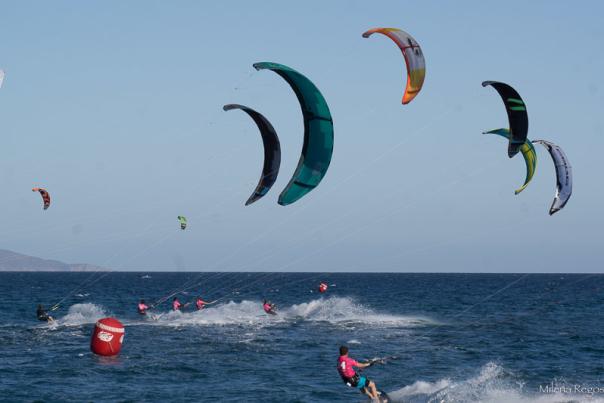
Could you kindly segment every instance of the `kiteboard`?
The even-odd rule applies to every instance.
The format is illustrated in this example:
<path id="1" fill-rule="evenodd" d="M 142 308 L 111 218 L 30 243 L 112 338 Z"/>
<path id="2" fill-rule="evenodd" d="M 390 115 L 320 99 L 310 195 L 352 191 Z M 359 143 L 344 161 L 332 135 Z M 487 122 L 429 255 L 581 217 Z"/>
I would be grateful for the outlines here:
<path id="1" fill-rule="evenodd" d="M 393 360 L 397 360 L 399 358 L 396 356 L 385 356 L 387 357 L 375 358 L 371 359 L 366 362 L 370 365 L 381 364 L 385 364 L 389 361 Z M 378 399 L 376 400 L 370 398 L 370 401 L 377 403 L 387 403 L 392 401 L 386 392 L 378 390 Z"/>
<path id="2" fill-rule="evenodd" d="M 383 391 L 379 391 L 378 389 L 378 401 L 381 403 L 387 403 L 391 401 L 391 400 L 387 393 Z"/>
<path id="3" fill-rule="evenodd" d="M 389 396 L 388 396 L 386 392 L 378 390 L 378 398 L 377 400 L 370 398 L 369 397 L 369 402 L 374 403 L 387 403 L 391 402 L 391 400 Z"/>
<path id="4" fill-rule="evenodd" d="M 150 320 L 153 321 L 157 321 L 161 318 L 162 314 L 157 314 L 148 312 L 145 316 Z"/>

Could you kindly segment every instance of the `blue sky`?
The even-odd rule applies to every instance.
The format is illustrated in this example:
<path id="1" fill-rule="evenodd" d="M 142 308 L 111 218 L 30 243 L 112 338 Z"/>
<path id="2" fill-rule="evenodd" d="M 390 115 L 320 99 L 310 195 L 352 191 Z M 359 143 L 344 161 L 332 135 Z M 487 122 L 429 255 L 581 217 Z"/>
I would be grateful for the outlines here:
<path id="1" fill-rule="evenodd" d="M 394 1 L 216 2 L 114 2 L 4 2 L 0 16 L 0 66 L 7 74 L 0 92 L 0 183 L 2 190 L 0 248 L 71 262 L 86 262 L 124 270 L 416 271 L 520 272 L 524 271 L 601 272 L 604 255 L 602 200 L 603 105 L 602 4 L 539 1 L 479 2 Z M 299 104 L 289 86 L 273 72 L 253 70 L 253 62 L 276 61 L 303 72 L 321 89 L 330 106 L 335 126 L 335 148 L 330 171 L 318 188 L 294 205 L 282 207 L 275 202 L 297 166 L 303 130 Z M 493 89 L 480 87 L 483 80 L 501 80 L 514 86 L 525 100 L 529 114 L 529 138 L 547 138 L 564 148 L 574 168 L 574 193 L 565 209 L 552 217 L 547 214 L 555 191 L 555 173 L 549 155 L 540 146 L 536 176 L 522 195 L 513 195 L 526 173 L 521 157 L 508 159 L 504 139 L 480 134 L 484 130 L 507 126 L 503 103 Z M 280 135 L 283 154 L 279 179 L 267 197 L 246 208 L 243 204 L 256 185 L 262 165 L 262 142 L 254 124 L 244 113 L 221 111 L 224 103 L 242 103 L 265 113 Z M 360 37 L 365 30 L 377 26 L 399 27 L 413 34 L 424 50 L 428 72 L 423 90 L 410 105 L 400 105 L 406 71 L 399 50 L 384 36 Z M 42 212 L 40 196 L 31 192 L 33 186 L 47 187 L 54 201 L 50 209 Z M 177 215 L 187 215 L 190 229 L 179 231 Z"/>

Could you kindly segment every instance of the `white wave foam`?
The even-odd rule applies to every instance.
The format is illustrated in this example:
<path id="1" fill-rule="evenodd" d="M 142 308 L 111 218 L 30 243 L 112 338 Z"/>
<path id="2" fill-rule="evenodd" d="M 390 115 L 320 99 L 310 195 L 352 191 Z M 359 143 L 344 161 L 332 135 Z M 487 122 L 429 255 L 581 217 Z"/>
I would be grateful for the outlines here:
<path id="1" fill-rule="evenodd" d="M 327 299 L 322 298 L 313 300 L 307 303 L 293 305 L 284 311 L 288 316 L 302 318 L 309 321 L 324 321 L 334 323 L 351 323 L 378 324 L 382 325 L 411 327 L 437 323 L 428 318 L 419 316 L 410 316 L 394 315 L 383 313 L 379 313 L 363 305 L 357 303 L 349 297 L 332 297 Z"/>
<path id="2" fill-rule="evenodd" d="M 580 395 L 569 393 L 541 393 L 529 392 L 523 389 L 523 384 L 511 381 L 502 367 L 494 363 L 489 363 L 482 367 L 479 374 L 466 380 L 458 381 L 453 381 L 449 379 L 444 379 L 434 382 L 417 381 L 412 384 L 398 390 L 388 393 L 393 402 L 400 402 L 417 403 L 421 402 L 432 403 L 461 403 L 468 402 L 491 403 L 574 403 L 586 402 L 593 403 L 604 403 L 604 398 L 586 394 Z"/>
<path id="3" fill-rule="evenodd" d="M 64 317 L 56 319 L 53 323 L 56 326 L 78 326 L 84 324 L 94 323 L 98 320 L 108 315 L 102 307 L 91 303 L 82 303 L 70 306 L 68 312 Z"/>
<path id="4" fill-rule="evenodd" d="M 263 312 L 261 302 L 245 301 L 239 303 L 231 302 L 213 307 L 208 307 L 200 311 L 188 312 L 173 311 L 166 313 L 158 314 L 148 317 L 151 321 L 161 325 L 179 326 L 186 325 L 221 325 L 244 324 L 252 325 L 265 323 L 273 318 Z"/>
<path id="5" fill-rule="evenodd" d="M 236 324 L 261 325 L 291 321 L 329 322 L 337 324 L 356 323 L 364 324 L 409 327 L 436 323 L 428 318 L 416 316 L 401 316 L 380 313 L 356 303 L 351 298 L 332 297 L 327 299 L 322 298 L 288 307 L 278 307 L 278 316 L 269 316 L 264 313 L 261 302 L 245 300 L 237 303 L 232 301 L 227 303 L 209 307 L 203 310 L 194 312 L 180 311 L 158 314 L 149 314 L 145 322 L 163 325 L 179 326 L 184 325 L 232 325 Z"/>

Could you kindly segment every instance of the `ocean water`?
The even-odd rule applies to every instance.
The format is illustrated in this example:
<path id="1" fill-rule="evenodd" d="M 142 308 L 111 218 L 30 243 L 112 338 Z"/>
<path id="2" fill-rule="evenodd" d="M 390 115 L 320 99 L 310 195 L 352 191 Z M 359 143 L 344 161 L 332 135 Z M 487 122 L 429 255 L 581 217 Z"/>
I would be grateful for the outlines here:
<path id="1" fill-rule="evenodd" d="M 264 402 L 367 402 L 359 392 L 344 385 L 335 371 L 339 345 L 347 344 L 356 360 L 393 355 L 397 358 L 365 370 L 365 374 L 397 402 L 604 402 L 604 275 L 568 274 L 476 274 L 158 273 L 110 273 L 0 273 L 0 401 L 54 401 L 197 402 L 201 401 Z M 91 353 L 88 346 L 95 321 L 106 316 L 116 316 L 127 328 L 120 356 L 104 359 Z M 218 302 L 202 311 L 170 312 L 169 301 L 153 309 L 154 314 L 144 318 L 135 313 L 138 300 L 156 301 L 190 285 L 190 289 L 177 294 L 184 303 L 199 295 Z M 36 321 L 36 304 L 52 305 L 62 300 L 53 325 Z M 265 296 L 278 305 L 278 316 L 264 315 L 261 302 Z M 315 288 L 321 280 L 331 285 L 327 293 L 319 294 Z"/>

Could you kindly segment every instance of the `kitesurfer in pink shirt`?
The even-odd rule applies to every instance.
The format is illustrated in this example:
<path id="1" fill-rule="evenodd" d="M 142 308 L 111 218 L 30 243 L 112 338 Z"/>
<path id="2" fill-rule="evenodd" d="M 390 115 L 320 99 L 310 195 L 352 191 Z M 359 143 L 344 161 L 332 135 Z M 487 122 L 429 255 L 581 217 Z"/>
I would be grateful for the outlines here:
<path id="1" fill-rule="evenodd" d="M 149 308 L 145 303 L 145 301 L 141 299 L 138 305 L 138 313 L 142 315 L 144 315 L 148 312 L 146 312 Z"/>
<path id="2" fill-rule="evenodd" d="M 263 307 L 264 311 L 268 314 L 275 315 L 277 314 L 275 310 L 276 308 L 275 304 L 271 303 L 270 301 L 264 300 L 263 301 Z"/>
<path id="3" fill-rule="evenodd" d="M 379 401 L 377 389 L 375 383 L 364 376 L 357 373 L 353 367 L 362 368 L 370 367 L 371 363 L 360 363 L 348 356 L 348 347 L 345 346 L 341 346 L 337 369 L 341 377 L 346 384 L 351 387 L 357 388 L 370 397 L 372 400 Z"/>
<path id="4" fill-rule="evenodd" d="M 172 305 L 173 310 L 176 311 L 180 310 L 183 306 L 180 302 L 177 297 L 174 297 Z"/>
<path id="5" fill-rule="evenodd" d="M 200 310 L 204 309 L 205 305 L 209 303 L 205 301 L 200 297 L 197 297 L 196 302 L 196 309 L 199 310 Z"/>

